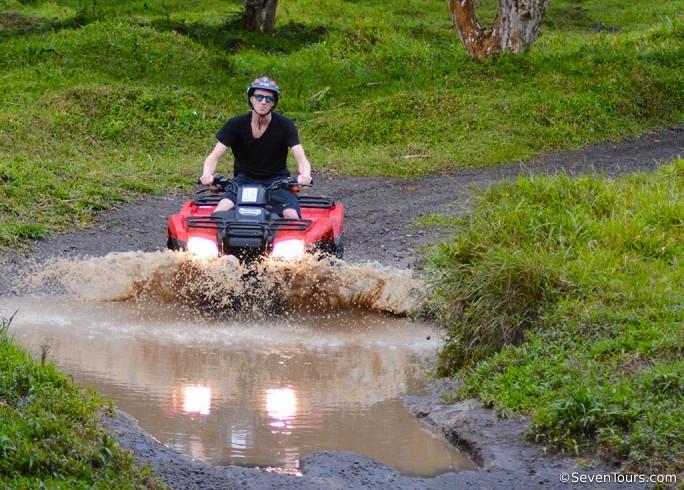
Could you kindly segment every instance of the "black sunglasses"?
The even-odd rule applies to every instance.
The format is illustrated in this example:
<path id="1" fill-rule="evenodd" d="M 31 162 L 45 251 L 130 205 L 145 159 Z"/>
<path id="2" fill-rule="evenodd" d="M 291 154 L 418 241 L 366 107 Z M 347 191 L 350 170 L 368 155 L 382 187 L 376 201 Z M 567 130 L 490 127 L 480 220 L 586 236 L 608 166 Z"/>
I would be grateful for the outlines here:
<path id="1" fill-rule="evenodd" d="M 275 101 L 274 97 L 268 95 L 256 94 L 254 96 L 257 101 L 260 102 L 265 101 L 270 104 L 274 103 Z"/>

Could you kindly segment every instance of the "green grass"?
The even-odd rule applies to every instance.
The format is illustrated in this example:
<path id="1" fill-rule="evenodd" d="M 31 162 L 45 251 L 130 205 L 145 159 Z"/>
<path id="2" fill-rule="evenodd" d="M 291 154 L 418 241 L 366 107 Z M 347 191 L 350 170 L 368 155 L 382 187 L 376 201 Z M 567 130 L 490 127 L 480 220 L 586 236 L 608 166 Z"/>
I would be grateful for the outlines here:
<path id="1" fill-rule="evenodd" d="M 682 124 L 684 113 L 684 1 L 656 0 L 652 2 L 560 0 L 552 3 L 539 40 L 528 54 L 477 64 L 468 59 L 456 36 L 443 0 L 344 2 L 329 0 L 281 0 L 276 35 L 256 35 L 240 29 L 241 0 L 166 1 L 0 0 L 0 245 L 9 245 L 92 222 L 98 212 L 139 193 L 161 193 L 183 189 L 195 177 L 222 121 L 245 109 L 244 92 L 247 81 L 265 72 L 277 79 L 283 88 L 282 112 L 296 119 L 314 168 L 347 174 L 414 175 L 522 160 L 552 150 L 576 148 L 595 141 L 623 138 L 653 128 Z M 493 18 L 495 1 L 484 0 L 481 18 Z M 405 160 L 404 155 L 419 153 L 425 158 Z"/>
<path id="2" fill-rule="evenodd" d="M 99 417 L 107 407 L 99 397 L 92 392 L 83 392 L 49 363 L 37 363 L 24 351 L 15 346 L 8 332 L 11 319 L 3 319 L 0 328 L 0 487 L 10 488 L 90 489 L 95 488 L 163 488 L 151 476 L 149 470 L 135 466 L 131 453 L 121 449 L 113 438 L 106 434 L 98 424 Z"/>
<path id="3" fill-rule="evenodd" d="M 523 412 L 533 415 L 532 437 L 568 451 L 593 450 L 607 459 L 623 462 L 629 470 L 681 472 L 684 468 L 684 205 L 684 160 L 678 160 L 653 174 L 638 174 L 613 180 L 596 177 L 536 177 L 499 185 L 482 192 L 472 213 L 458 220 L 444 219 L 454 232 L 454 239 L 435 248 L 431 256 L 432 310 L 448 331 L 448 340 L 440 359 L 440 374 L 464 376 L 465 384 L 458 396 L 478 396 L 502 413 Z M 432 226 L 440 221 L 433 216 L 423 220 Z"/>

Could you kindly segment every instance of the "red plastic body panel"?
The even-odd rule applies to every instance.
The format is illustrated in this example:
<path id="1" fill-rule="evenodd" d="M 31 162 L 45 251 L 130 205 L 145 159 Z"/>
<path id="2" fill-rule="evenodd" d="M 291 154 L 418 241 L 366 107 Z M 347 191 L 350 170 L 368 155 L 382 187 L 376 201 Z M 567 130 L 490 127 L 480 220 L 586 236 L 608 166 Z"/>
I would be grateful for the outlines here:
<path id="1" fill-rule="evenodd" d="M 279 231 L 275 233 L 273 243 L 285 239 L 303 239 L 307 245 L 314 247 L 321 243 L 338 240 L 344 230 L 344 206 L 336 202 L 331 208 L 313 208 L 301 207 L 302 218 L 311 220 L 312 224 L 306 231 Z M 215 206 L 198 206 L 188 199 L 183 205 L 178 214 L 171 215 L 168 219 L 168 230 L 169 236 L 186 243 L 190 236 L 200 236 L 218 242 L 216 229 L 206 228 L 188 228 L 185 219 L 188 217 L 209 216 L 213 213 Z"/>
<path id="2" fill-rule="evenodd" d="M 190 236 L 198 236 L 210 239 L 217 243 L 217 234 L 215 229 L 203 228 L 191 228 L 187 227 L 185 219 L 192 216 L 210 216 L 214 209 L 214 206 L 204 206 L 200 207 L 194 204 L 192 200 L 188 200 L 182 206 L 179 213 L 169 216 L 168 221 L 168 230 L 169 236 L 175 238 L 180 241 L 187 243 Z"/>

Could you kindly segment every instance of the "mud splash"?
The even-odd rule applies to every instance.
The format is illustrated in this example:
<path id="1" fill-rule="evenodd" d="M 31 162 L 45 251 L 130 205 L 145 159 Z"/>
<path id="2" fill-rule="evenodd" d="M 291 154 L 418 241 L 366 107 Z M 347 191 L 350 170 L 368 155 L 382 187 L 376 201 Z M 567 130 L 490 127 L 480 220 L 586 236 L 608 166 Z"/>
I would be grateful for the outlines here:
<path id="1" fill-rule="evenodd" d="M 148 301 L 176 304 L 195 309 L 229 312 L 239 311 L 257 315 L 288 310 L 323 311 L 359 307 L 374 311 L 410 316 L 421 304 L 421 282 L 412 275 L 411 271 L 385 267 L 377 263 L 349 264 L 343 261 L 307 256 L 299 262 L 285 262 L 268 259 L 247 267 L 231 257 L 200 261 L 185 253 L 165 251 L 111 253 L 106 256 L 76 260 L 61 259 L 45 265 L 25 278 L 25 284 L 32 288 L 57 289 L 85 300 L 106 301 Z"/>

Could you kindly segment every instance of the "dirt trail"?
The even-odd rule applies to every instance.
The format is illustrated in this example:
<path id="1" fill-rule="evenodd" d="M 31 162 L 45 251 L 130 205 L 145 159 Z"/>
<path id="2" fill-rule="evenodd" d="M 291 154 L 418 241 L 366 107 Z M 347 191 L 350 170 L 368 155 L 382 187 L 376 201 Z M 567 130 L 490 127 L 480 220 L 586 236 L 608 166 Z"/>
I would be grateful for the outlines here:
<path id="1" fill-rule="evenodd" d="M 442 383 L 435 383 L 434 394 L 426 397 L 412 397 L 405 402 L 428 426 L 471 454 L 483 470 L 450 473 L 429 479 L 407 477 L 362 456 L 343 453 L 316 453 L 303 458 L 303 477 L 279 475 L 253 469 L 234 467 L 211 467 L 183 456 L 159 444 L 122 413 L 106 421 L 123 445 L 132 449 L 140 460 L 151 463 L 156 474 L 172 488 L 329 488 L 597 488 L 587 484 L 560 484 L 558 475 L 564 471 L 593 472 L 570 459 L 545 456 L 541 448 L 521 441 L 530 421 L 523 418 L 500 420 L 473 401 L 447 407 L 440 405 L 440 393 L 447 387 Z M 593 172 L 611 176 L 638 171 L 649 171 L 684 154 L 684 127 L 647 134 L 635 139 L 597 144 L 578 151 L 553 153 L 529 162 L 412 179 L 377 177 L 341 177 L 319 174 L 313 193 L 333 196 L 347 207 L 346 259 L 352 262 L 373 261 L 402 268 L 420 269 L 421 247 L 445 238 L 439 232 L 409 227 L 414 218 L 431 213 L 460 214 L 468 208 L 468 189 L 525 174 L 548 174 L 563 172 L 573 175 Z M 167 216 L 177 210 L 185 196 L 144 197 L 102 216 L 93 227 L 82 231 L 50 237 L 37 243 L 23 256 L 6 254 L 0 257 L 6 280 L 0 287 L 0 296 L 17 293 L 7 279 L 17 275 L 29 261 L 40 261 L 56 257 L 99 256 L 116 251 L 153 251 L 165 248 Z M 623 484 L 604 488 L 641 488 Z"/>
<path id="2" fill-rule="evenodd" d="M 451 174 L 442 174 L 410 179 L 379 177 L 358 177 L 319 175 L 310 193 L 332 196 L 346 205 L 345 258 L 353 262 L 373 260 L 403 268 L 420 266 L 420 248 L 442 238 L 433 231 L 409 227 L 414 218 L 431 213 L 459 214 L 469 207 L 468 189 L 521 175 L 565 173 L 571 175 L 598 173 L 611 176 L 638 171 L 649 171 L 684 154 L 684 127 L 647 134 L 637 139 L 596 144 L 579 151 L 553 153 L 531 161 L 509 164 L 495 168 L 471 169 Z M 181 203 L 188 196 L 167 196 L 163 197 L 145 197 L 102 216 L 93 227 L 83 231 L 50 237 L 37 243 L 30 253 L 35 258 L 62 256 L 100 256 L 110 252 L 135 250 L 152 251 L 165 248 L 167 216 L 177 211 Z"/>

